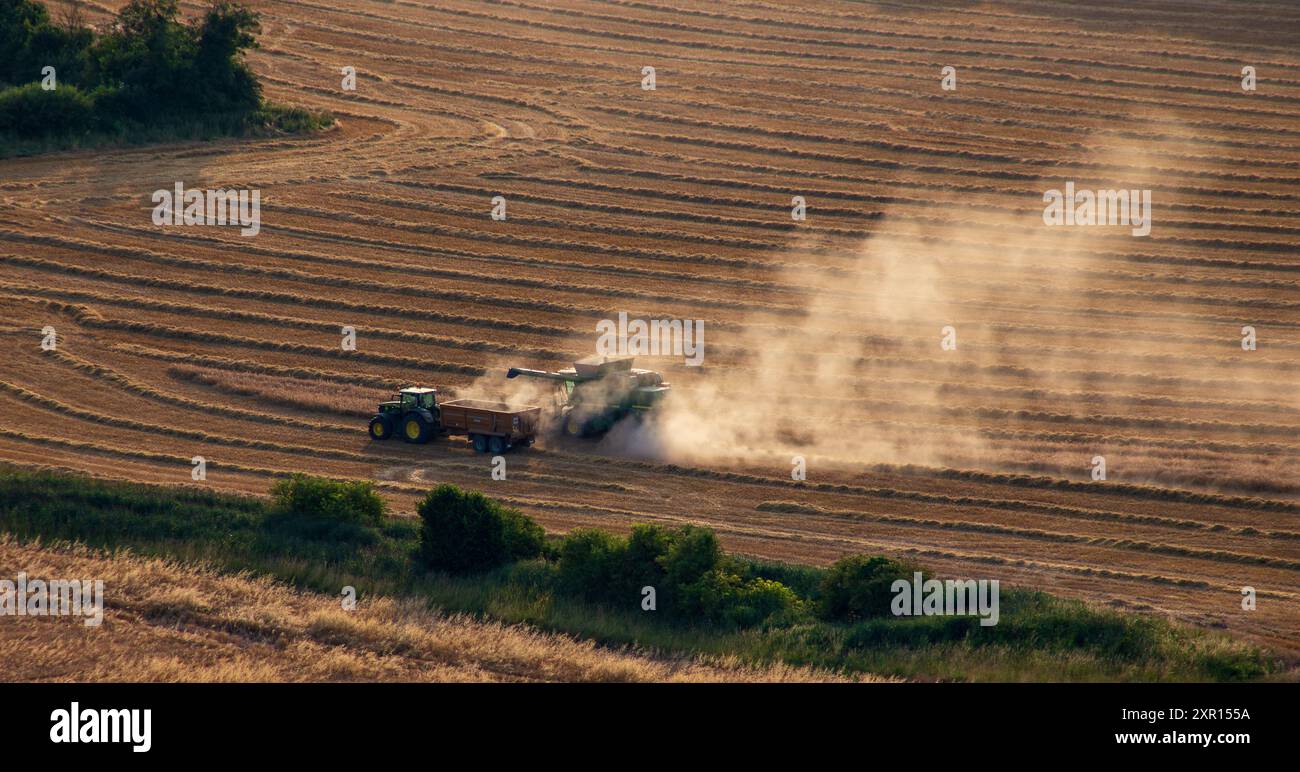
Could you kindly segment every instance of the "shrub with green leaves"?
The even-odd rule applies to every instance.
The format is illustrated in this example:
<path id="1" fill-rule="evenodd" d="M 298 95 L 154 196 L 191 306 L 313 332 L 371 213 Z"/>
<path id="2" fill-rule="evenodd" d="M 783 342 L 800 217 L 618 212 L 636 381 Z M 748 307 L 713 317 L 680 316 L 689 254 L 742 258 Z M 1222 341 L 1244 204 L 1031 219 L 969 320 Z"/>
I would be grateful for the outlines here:
<path id="1" fill-rule="evenodd" d="M 894 592 L 890 588 L 897 579 L 911 581 L 914 570 L 920 570 L 909 564 L 881 556 L 854 555 L 840 559 L 827 570 L 820 587 L 819 613 L 822 618 L 835 621 L 851 621 L 889 615 Z"/>
<path id="2" fill-rule="evenodd" d="M 482 572 L 519 560 L 534 558 L 541 554 L 545 535 L 542 527 L 518 511 L 500 504 L 477 492 L 464 491 L 454 485 L 443 484 L 431 491 L 419 504 L 417 510 L 422 522 L 418 560 L 428 568 L 458 574 Z"/>
<path id="3" fill-rule="evenodd" d="M 722 552 L 716 536 L 711 529 L 692 526 L 683 526 L 673 536 L 668 545 L 668 552 L 659 560 L 666 573 L 665 578 L 670 585 L 677 587 L 684 586 L 700 580 L 707 574 L 719 568 L 722 562 Z"/>
<path id="4" fill-rule="evenodd" d="M 376 491 L 371 481 L 343 481 L 298 474 L 276 482 L 271 490 L 276 509 L 279 513 L 307 518 L 365 525 L 379 525 L 385 516 L 387 507 L 386 502 Z"/>
<path id="5" fill-rule="evenodd" d="M 39 83 L 30 83 L 23 86 L 0 90 L 0 126 L 18 136 L 26 138 L 47 134 L 54 135 L 66 135 L 82 133 L 90 129 L 94 121 L 94 109 L 92 99 L 73 86 L 65 85 L 50 91 L 44 90 Z"/>
<path id="6" fill-rule="evenodd" d="M 684 622 L 714 622 L 747 628 L 799 607 L 797 594 L 777 581 L 761 577 L 742 578 L 739 567 L 732 565 L 723 555 L 715 534 L 709 529 L 687 526 L 672 531 L 661 526 L 638 524 L 626 539 L 595 529 L 577 529 L 566 537 L 560 549 L 559 566 L 560 588 L 567 593 L 615 607 L 634 608 L 640 603 L 642 587 L 655 587 L 658 612 Z"/>
<path id="7" fill-rule="evenodd" d="M 592 528 L 579 528 L 569 533 L 560 546 L 558 564 L 558 575 L 561 588 L 570 594 L 597 601 L 617 602 L 622 591 L 623 577 L 626 572 L 627 552 L 626 540 L 606 531 Z M 621 599 L 631 603 L 631 594 Z"/>
<path id="8" fill-rule="evenodd" d="M 723 569 L 713 569 L 693 581 L 674 588 L 678 612 L 692 619 L 723 623 L 740 627 L 749 627 L 761 624 L 776 616 L 783 615 L 798 609 L 800 601 L 793 591 L 776 581 L 759 577 L 746 581 L 736 573 Z"/>
<path id="9" fill-rule="evenodd" d="M 662 563 L 677 535 L 660 526 L 636 524 L 627 538 L 596 529 L 575 529 L 562 541 L 558 556 L 558 573 L 561 589 L 572 595 L 616 606 L 629 606 L 640 603 L 642 587 L 651 586 L 664 593 L 661 597 L 667 600 L 665 573 Z"/>

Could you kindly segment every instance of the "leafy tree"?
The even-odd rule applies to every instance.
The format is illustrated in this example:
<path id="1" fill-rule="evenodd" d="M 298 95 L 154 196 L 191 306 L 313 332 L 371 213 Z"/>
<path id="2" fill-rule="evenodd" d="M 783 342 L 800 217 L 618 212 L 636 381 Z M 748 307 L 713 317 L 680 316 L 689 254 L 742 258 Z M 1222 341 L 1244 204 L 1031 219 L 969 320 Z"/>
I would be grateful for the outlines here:
<path id="1" fill-rule="evenodd" d="M 33 69 L 30 47 L 32 35 L 36 30 L 49 25 L 48 13 L 44 6 L 29 0 L 0 0 L 0 81 L 11 84 L 27 82 L 39 78 L 39 66 Z"/>
<path id="2" fill-rule="evenodd" d="M 894 594 L 891 588 L 896 579 L 911 581 L 914 567 L 906 563 L 879 556 L 854 555 L 840 559 L 829 568 L 822 582 L 820 591 L 821 601 L 819 610 L 822 617 L 829 620 L 856 620 L 889 615 Z"/>
<path id="3" fill-rule="evenodd" d="M 90 55 L 99 83 L 108 90 L 101 102 L 112 117 L 142 121 L 159 113 L 170 114 L 189 112 L 190 104 L 195 98 L 191 92 L 202 85 L 191 81 L 192 63 L 197 53 L 197 39 L 193 29 L 177 21 L 178 8 L 175 0 L 132 0 L 120 12 L 112 27 L 93 46 Z"/>
<path id="4" fill-rule="evenodd" d="M 418 559 L 428 568 L 462 574 L 486 571 L 514 561 L 537 557 L 541 554 L 545 535 L 542 527 L 516 510 L 502 505 L 477 492 L 464 491 L 454 485 L 442 484 L 432 491 L 418 504 L 417 511 L 422 519 Z"/>
<path id="5" fill-rule="evenodd" d="M 255 34 L 261 31 L 257 13 L 228 0 L 216 0 L 206 13 L 198 35 L 198 51 L 194 63 L 194 77 L 203 87 L 200 92 L 206 99 L 201 109 L 208 112 L 251 111 L 261 104 L 261 88 L 254 75 L 242 58 L 242 50 L 257 47 Z"/>
<path id="6" fill-rule="evenodd" d="M 40 80 L 43 67 L 54 66 L 60 82 L 84 87 L 85 53 L 94 36 L 91 30 L 79 25 L 71 16 L 65 24 L 53 24 L 46 7 L 30 0 L 0 0 L 0 83 L 19 85 Z"/>

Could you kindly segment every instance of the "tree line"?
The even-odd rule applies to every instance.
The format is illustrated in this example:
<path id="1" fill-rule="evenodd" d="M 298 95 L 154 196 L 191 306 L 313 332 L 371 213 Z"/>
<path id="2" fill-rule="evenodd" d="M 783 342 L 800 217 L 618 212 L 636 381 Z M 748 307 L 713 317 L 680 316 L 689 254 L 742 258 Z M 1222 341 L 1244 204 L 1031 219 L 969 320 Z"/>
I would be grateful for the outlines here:
<path id="1" fill-rule="evenodd" d="M 44 4 L 31 0 L 0 0 L 0 133 L 19 138 L 85 135 L 89 133 L 127 135 L 142 129 L 168 125 L 211 129 L 206 133 L 235 134 L 284 117 L 285 110 L 265 104 L 260 83 L 244 59 L 244 52 L 258 46 L 259 14 L 232 0 L 214 0 L 196 19 L 181 18 L 177 0 L 132 0 L 107 24 L 96 30 L 87 25 L 79 3 L 73 2 L 56 20 Z"/>

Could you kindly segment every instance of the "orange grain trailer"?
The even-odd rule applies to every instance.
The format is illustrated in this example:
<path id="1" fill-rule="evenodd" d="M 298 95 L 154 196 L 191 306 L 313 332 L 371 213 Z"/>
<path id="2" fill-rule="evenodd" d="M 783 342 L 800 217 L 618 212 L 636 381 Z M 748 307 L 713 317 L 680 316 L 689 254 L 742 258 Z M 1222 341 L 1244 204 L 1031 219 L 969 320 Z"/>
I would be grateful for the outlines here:
<path id="1" fill-rule="evenodd" d="M 466 433 L 478 452 L 502 453 L 515 445 L 530 445 L 535 438 L 540 419 L 541 407 L 511 405 L 505 403 L 466 399 L 441 403 L 442 425 L 450 434 Z"/>

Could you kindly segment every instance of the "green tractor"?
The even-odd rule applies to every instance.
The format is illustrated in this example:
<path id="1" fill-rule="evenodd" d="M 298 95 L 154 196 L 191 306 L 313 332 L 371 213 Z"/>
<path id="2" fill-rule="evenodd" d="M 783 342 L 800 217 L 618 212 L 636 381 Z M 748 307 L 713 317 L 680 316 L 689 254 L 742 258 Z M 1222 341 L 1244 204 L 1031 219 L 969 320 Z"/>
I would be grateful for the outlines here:
<path id="1" fill-rule="evenodd" d="M 411 387 L 402 389 L 393 400 L 379 403 L 377 414 L 370 420 L 369 431 L 371 438 L 378 440 L 386 440 L 397 434 L 410 443 L 424 443 L 441 428 L 440 411 L 437 403 L 436 388 Z"/>
<path id="2" fill-rule="evenodd" d="M 377 414 L 370 420 L 369 433 L 373 440 L 386 440 L 397 434 L 409 443 L 423 444 L 436 435 L 467 435 L 476 452 L 497 454 L 505 452 L 513 447 L 531 445 L 536 437 L 542 409 L 538 407 L 471 399 L 460 399 L 439 403 L 436 388 L 410 387 L 401 390 L 394 399 L 379 404 Z"/>

